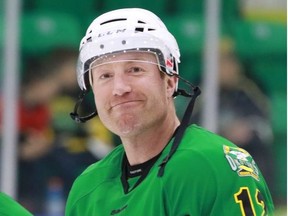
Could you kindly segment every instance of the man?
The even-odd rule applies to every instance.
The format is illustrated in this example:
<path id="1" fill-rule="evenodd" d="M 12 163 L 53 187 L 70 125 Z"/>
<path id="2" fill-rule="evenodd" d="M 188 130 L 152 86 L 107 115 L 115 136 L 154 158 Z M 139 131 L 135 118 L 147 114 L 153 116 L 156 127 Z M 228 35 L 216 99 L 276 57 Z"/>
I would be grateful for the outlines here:
<path id="1" fill-rule="evenodd" d="M 188 125 L 195 99 L 199 93 L 199 89 L 192 86 L 192 94 L 178 89 L 178 66 L 180 54 L 176 41 L 159 18 L 151 12 L 141 9 L 121 9 L 106 13 L 95 19 L 90 26 L 80 45 L 80 53 L 77 72 L 78 82 L 83 93 L 71 116 L 78 122 L 85 122 L 97 114 L 108 129 L 120 136 L 122 144 L 114 149 L 111 153 L 99 162 L 92 165 L 77 178 L 70 192 L 66 209 L 66 216 L 123 215 L 142 216 L 177 215 L 256 215 L 273 214 L 273 205 L 269 191 L 263 178 L 253 159 L 245 150 L 238 148 L 229 141 L 195 125 Z M 85 95 L 91 88 L 93 92 L 97 110 L 89 115 L 82 117 L 78 115 L 77 111 Z M 181 124 L 176 115 L 173 98 L 178 94 L 192 97 Z"/>
<path id="2" fill-rule="evenodd" d="M 32 216 L 32 214 L 30 213 L 23 207 L 10 197 L 9 196 L 5 194 L 0 192 L 0 215 L 3 216 Z"/>

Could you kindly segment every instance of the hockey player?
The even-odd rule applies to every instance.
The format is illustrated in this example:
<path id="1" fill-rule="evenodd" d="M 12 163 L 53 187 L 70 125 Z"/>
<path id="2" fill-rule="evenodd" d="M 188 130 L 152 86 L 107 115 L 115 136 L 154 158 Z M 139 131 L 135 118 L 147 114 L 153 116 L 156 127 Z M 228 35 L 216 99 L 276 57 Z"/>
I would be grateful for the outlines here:
<path id="1" fill-rule="evenodd" d="M 195 99 L 200 93 L 199 89 L 180 77 L 178 71 L 178 66 L 180 55 L 177 42 L 159 18 L 149 11 L 143 9 L 131 8 L 112 11 L 99 16 L 92 22 L 81 42 L 77 74 L 78 82 L 83 93 L 71 116 L 78 122 L 85 122 L 97 114 L 106 127 L 121 138 L 122 144 L 114 149 L 111 153 L 102 160 L 90 166 L 77 178 L 70 192 L 66 209 L 66 216 L 106 216 L 110 215 L 153 216 L 208 215 L 212 216 L 251 215 L 271 215 L 273 211 L 273 205 L 270 194 L 262 175 L 250 154 L 227 140 L 196 125 L 189 125 L 189 121 L 192 111 Z M 96 107 L 96 111 L 87 116 L 78 115 L 78 109 L 86 93 L 93 90 Z M 178 95 L 192 97 L 181 123 L 177 117 L 173 98 Z M 191 92 L 187 92 L 178 88 L 179 79 L 191 87 Z"/>

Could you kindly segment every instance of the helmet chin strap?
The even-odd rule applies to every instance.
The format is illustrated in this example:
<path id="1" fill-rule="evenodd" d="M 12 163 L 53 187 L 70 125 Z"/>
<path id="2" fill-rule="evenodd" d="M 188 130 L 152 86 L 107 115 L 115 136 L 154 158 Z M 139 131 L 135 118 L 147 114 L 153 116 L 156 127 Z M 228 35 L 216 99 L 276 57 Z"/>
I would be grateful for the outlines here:
<path id="1" fill-rule="evenodd" d="M 187 97 L 191 97 L 191 99 L 187 107 L 179 127 L 175 135 L 175 137 L 170 150 L 167 156 L 164 158 L 159 166 L 158 177 L 162 177 L 164 174 L 164 170 L 169 160 L 173 155 L 176 151 L 181 141 L 185 131 L 188 126 L 190 122 L 190 118 L 191 118 L 196 98 L 200 95 L 201 91 L 199 87 L 191 85 L 188 81 L 183 79 L 179 76 L 180 79 L 185 81 L 186 84 L 190 85 L 191 88 L 192 86 L 192 94 L 188 93 L 184 90 L 179 89 L 178 91 L 178 95 L 182 95 Z"/>
<path id="2" fill-rule="evenodd" d="M 70 113 L 70 116 L 75 122 L 80 123 L 84 123 L 97 115 L 97 110 L 88 115 L 84 116 L 79 116 L 78 111 L 78 110 L 84 99 L 84 98 L 88 91 L 82 91 L 79 96 L 79 98 L 75 105 L 73 112 Z"/>

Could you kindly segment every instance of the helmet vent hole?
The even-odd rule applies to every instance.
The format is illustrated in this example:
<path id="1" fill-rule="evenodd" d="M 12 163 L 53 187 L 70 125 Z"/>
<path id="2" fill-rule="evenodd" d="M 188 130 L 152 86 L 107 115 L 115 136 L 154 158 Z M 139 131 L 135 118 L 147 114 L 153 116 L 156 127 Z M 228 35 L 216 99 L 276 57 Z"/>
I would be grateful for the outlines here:
<path id="1" fill-rule="evenodd" d="M 137 27 L 139 28 L 135 28 L 135 32 L 143 32 L 144 30 L 144 28 Z"/>
<path id="2" fill-rule="evenodd" d="M 100 49 L 103 49 L 104 47 L 104 45 L 102 43 L 100 46 Z"/>
<path id="3" fill-rule="evenodd" d="M 146 22 L 139 20 L 138 19 L 138 23 L 145 24 L 146 24 Z"/>
<path id="4" fill-rule="evenodd" d="M 155 31 L 155 29 L 149 28 L 148 27 L 148 31 Z"/>
<path id="5" fill-rule="evenodd" d="M 122 44 L 125 45 L 126 44 L 126 40 L 122 40 Z"/>
<path id="6" fill-rule="evenodd" d="M 106 21 L 100 24 L 101 25 L 102 25 L 112 22 L 124 21 L 128 19 L 125 18 L 121 18 L 117 19 L 114 19 Z"/>

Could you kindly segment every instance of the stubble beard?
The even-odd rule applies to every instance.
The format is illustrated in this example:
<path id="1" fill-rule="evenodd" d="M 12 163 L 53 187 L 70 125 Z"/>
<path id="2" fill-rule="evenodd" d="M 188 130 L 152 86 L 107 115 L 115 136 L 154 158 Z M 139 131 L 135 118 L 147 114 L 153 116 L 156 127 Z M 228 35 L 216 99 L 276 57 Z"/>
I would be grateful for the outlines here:
<path id="1" fill-rule="evenodd" d="M 120 117 L 116 122 L 115 128 L 116 126 L 117 134 L 121 137 L 122 135 L 122 137 L 134 135 L 138 129 L 139 129 L 140 125 L 139 117 L 135 116 L 135 114 L 129 113 L 124 113 L 126 114 L 122 114 Z"/>
<path id="2" fill-rule="evenodd" d="M 100 115 L 99 116 L 104 125 L 112 132 L 117 135 L 121 137 L 126 137 L 131 136 L 137 132 L 141 126 L 140 120 L 138 115 L 132 111 L 133 112 L 127 112 L 120 114 L 120 113 L 115 116 L 111 115 L 111 112 L 110 114 Z"/>

